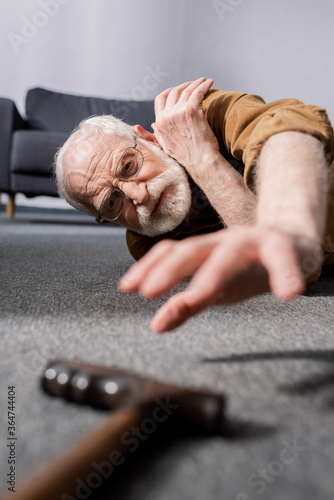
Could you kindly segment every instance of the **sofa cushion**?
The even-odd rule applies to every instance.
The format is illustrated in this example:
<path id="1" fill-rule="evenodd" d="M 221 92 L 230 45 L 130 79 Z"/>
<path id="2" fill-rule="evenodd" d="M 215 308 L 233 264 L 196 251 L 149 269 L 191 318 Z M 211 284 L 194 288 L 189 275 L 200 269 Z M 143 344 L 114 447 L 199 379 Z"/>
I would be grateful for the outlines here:
<path id="1" fill-rule="evenodd" d="M 34 176 L 22 174 L 16 174 L 11 177 L 11 188 L 12 192 L 19 193 L 24 193 L 25 197 L 46 196 L 50 196 L 57 197 L 58 195 L 56 183 L 55 179 L 49 175 L 48 177 L 43 176 Z"/>
<path id="2" fill-rule="evenodd" d="M 13 139 L 11 155 L 10 172 L 17 174 L 26 174 L 32 176 L 41 176 L 50 177 L 51 172 L 51 168 L 56 150 L 68 139 L 68 134 L 57 132 L 35 131 L 25 130 L 15 131 L 13 135 Z"/>
<path id="3" fill-rule="evenodd" d="M 41 88 L 33 88 L 28 91 L 26 101 L 26 110 L 27 120 L 30 128 L 48 131 L 56 131 L 70 133 L 80 121 L 93 115 L 111 114 L 119 118 L 132 125 L 138 124 L 151 131 L 150 126 L 154 119 L 154 101 L 128 101 L 113 99 L 106 99 L 94 97 L 88 97 L 65 94 Z"/>
<path id="4" fill-rule="evenodd" d="M 12 100 L 5 98 L 0 98 L 0 191 L 10 192 L 9 166 L 11 149 L 12 135 L 14 130 L 24 128 L 25 124 Z"/>

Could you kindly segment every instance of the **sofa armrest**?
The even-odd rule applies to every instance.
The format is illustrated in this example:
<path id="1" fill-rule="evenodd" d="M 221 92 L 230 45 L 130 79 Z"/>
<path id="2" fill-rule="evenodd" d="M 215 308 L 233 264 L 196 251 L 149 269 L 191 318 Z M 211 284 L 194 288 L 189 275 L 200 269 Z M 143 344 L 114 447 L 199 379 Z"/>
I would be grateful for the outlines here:
<path id="1" fill-rule="evenodd" d="M 12 100 L 5 98 L 0 98 L 0 190 L 9 193 L 11 192 L 9 173 L 10 156 L 13 132 L 18 129 L 22 129 L 26 128 L 26 123 L 18 111 L 15 104 Z"/>

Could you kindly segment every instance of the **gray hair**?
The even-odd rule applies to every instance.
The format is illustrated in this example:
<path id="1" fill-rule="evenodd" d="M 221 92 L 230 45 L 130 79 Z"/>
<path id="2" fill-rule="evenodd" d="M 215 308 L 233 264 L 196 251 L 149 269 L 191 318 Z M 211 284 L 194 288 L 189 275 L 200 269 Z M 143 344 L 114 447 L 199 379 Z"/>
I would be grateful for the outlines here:
<path id="1" fill-rule="evenodd" d="M 99 134 L 109 136 L 114 136 L 134 140 L 135 136 L 133 127 L 112 115 L 102 115 L 100 116 L 93 116 L 84 120 L 76 127 L 67 140 L 57 152 L 54 159 L 53 170 L 53 175 L 56 181 L 58 193 L 60 197 L 65 199 L 71 205 L 78 210 L 90 215 L 94 215 L 90 210 L 74 198 L 68 186 L 67 177 L 68 173 L 66 170 L 67 165 L 66 162 L 66 153 L 72 148 L 77 146 L 86 139 L 93 134 Z"/>

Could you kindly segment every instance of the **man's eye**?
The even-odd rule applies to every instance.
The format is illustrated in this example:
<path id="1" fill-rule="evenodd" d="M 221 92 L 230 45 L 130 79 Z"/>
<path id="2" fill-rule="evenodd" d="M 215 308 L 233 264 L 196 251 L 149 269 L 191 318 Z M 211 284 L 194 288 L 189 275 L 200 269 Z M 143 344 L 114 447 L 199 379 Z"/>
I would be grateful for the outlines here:
<path id="1" fill-rule="evenodd" d="M 122 195 L 118 192 L 117 191 L 113 193 L 112 193 L 109 199 L 108 200 L 106 210 L 108 212 L 109 216 L 113 216 L 116 213 L 121 210 L 123 203 L 123 199 Z"/>
<path id="2" fill-rule="evenodd" d="M 109 200 L 108 207 L 110 209 L 112 209 L 116 202 L 116 196 L 111 196 Z"/>
<path id="3" fill-rule="evenodd" d="M 137 172 L 137 163 L 135 159 L 133 158 L 131 159 L 129 159 L 125 160 L 123 164 L 121 169 L 120 176 L 123 178 L 128 178 L 134 176 Z"/>

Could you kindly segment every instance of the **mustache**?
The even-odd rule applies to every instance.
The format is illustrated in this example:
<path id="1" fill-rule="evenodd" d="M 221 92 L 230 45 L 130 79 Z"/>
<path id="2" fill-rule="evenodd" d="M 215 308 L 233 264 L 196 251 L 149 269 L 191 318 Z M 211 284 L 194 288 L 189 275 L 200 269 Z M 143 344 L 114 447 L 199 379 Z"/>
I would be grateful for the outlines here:
<path id="1" fill-rule="evenodd" d="M 159 199 L 166 188 L 170 183 L 170 179 L 166 178 L 165 172 L 164 172 L 158 176 L 147 181 L 148 200 L 145 204 L 145 208 L 150 214 L 153 211 Z"/>

